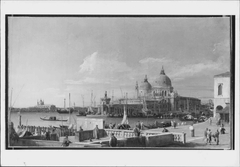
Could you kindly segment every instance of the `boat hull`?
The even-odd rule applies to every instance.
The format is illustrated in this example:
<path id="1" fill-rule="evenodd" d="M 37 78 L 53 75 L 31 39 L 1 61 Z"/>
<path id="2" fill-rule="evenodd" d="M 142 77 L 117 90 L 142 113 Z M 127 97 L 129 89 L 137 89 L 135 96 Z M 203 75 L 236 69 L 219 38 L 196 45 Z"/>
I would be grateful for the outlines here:
<path id="1" fill-rule="evenodd" d="M 59 110 L 58 108 L 57 112 L 60 114 L 68 114 L 73 112 L 73 110 L 70 110 L 70 112 L 67 110 Z"/>
<path id="2" fill-rule="evenodd" d="M 56 121 L 67 122 L 69 120 L 60 120 L 58 119 L 54 120 L 43 118 L 40 117 L 41 120 L 46 121 Z"/>

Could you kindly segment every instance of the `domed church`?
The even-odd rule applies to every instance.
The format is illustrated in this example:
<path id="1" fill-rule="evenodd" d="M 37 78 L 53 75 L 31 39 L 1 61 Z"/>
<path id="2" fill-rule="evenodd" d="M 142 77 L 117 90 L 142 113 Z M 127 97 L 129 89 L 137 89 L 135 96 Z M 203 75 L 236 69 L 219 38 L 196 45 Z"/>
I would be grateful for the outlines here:
<path id="1" fill-rule="evenodd" d="M 195 112 L 199 109 L 201 102 L 201 100 L 196 98 L 180 96 L 174 89 L 172 85 L 171 80 L 166 74 L 163 67 L 162 68 L 159 75 L 152 85 L 148 82 L 147 75 L 145 77 L 143 81 L 144 82 L 141 82 L 140 86 L 136 85 L 136 88 L 137 98 L 141 99 L 145 99 L 147 103 L 148 109 L 154 110 L 154 113 L 165 112 L 171 111 L 172 112 Z"/>
<path id="2" fill-rule="evenodd" d="M 136 94 L 135 97 L 137 98 L 127 98 L 129 97 L 119 99 L 111 102 L 107 105 L 103 102 L 102 105 L 106 105 L 106 110 L 101 110 L 101 113 L 113 116 L 122 116 L 124 112 L 124 105 L 128 116 L 141 116 L 142 113 L 146 112 L 151 115 L 156 116 L 166 116 L 175 113 L 179 114 L 180 113 L 195 113 L 199 111 L 201 100 L 196 98 L 180 96 L 173 88 L 171 80 L 166 74 L 163 67 L 162 68 L 158 77 L 151 85 L 148 80 L 147 76 L 146 74 L 142 82 L 138 86 L 138 82 L 136 82 L 135 89 Z"/>
<path id="3" fill-rule="evenodd" d="M 157 98 L 158 97 L 166 97 L 170 96 L 170 95 L 173 91 L 173 89 L 170 78 L 165 74 L 163 67 L 160 73 L 160 74 L 157 79 L 154 83 L 152 87 L 150 83 L 149 83 L 147 79 L 147 74 L 145 77 L 144 81 L 140 84 L 139 88 L 140 94 L 140 96 L 146 96 L 150 97 L 152 96 Z"/>

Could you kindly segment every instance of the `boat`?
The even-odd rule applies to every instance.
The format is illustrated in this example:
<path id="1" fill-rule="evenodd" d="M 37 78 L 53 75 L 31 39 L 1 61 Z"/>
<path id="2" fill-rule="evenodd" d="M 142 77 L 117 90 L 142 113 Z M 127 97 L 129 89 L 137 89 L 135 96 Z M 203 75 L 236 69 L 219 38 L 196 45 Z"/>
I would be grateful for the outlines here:
<path id="1" fill-rule="evenodd" d="M 67 109 L 63 108 L 61 109 L 57 109 L 57 112 L 60 114 L 68 114 L 73 112 L 73 108 Z"/>
<path id="2" fill-rule="evenodd" d="M 40 117 L 41 120 L 46 121 L 61 121 L 66 122 L 69 120 L 65 119 L 58 119 L 54 116 L 50 116 L 49 118 L 43 117 L 45 118 Z"/>
<path id="3" fill-rule="evenodd" d="M 86 117 L 93 118 L 107 118 L 107 115 L 86 115 Z"/>
<path id="4" fill-rule="evenodd" d="M 131 128 L 129 124 L 129 122 L 127 116 L 126 107 L 124 104 L 124 115 L 122 121 L 118 126 L 117 124 L 117 129 L 122 129 L 129 130 Z"/>
<path id="5" fill-rule="evenodd" d="M 196 117 L 195 119 L 192 115 L 188 114 L 189 115 L 186 115 L 182 117 L 179 118 L 180 121 L 192 121 L 196 119 Z"/>

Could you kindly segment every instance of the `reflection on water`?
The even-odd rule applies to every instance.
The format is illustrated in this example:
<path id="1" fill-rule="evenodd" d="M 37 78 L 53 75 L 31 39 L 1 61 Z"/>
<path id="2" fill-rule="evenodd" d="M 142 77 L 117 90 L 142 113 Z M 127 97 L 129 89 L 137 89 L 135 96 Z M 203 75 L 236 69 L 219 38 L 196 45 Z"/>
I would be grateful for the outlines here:
<path id="1" fill-rule="evenodd" d="M 60 119 L 67 119 L 69 118 L 69 114 L 60 114 L 56 112 L 57 113 L 44 113 L 38 112 L 34 113 L 28 112 L 23 112 L 25 113 L 21 113 L 21 119 L 22 125 L 41 126 L 47 127 L 52 126 L 66 125 L 70 124 L 68 122 L 54 121 L 44 121 L 40 119 L 40 117 L 44 117 L 55 116 Z M 144 123 L 146 125 L 154 123 L 156 121 L 161 122 L 165 120 L 174 120 L 177 122 L 182 122 L 177 119 L 168 119 L 150 118 L 128 118 L 129 123 L 131 127 L 134 127 L 136 123 L 136 122 L 140 121 Z M 101 119 L 104 119 L 106 124 L 113 123 L 119 124 L 122 120 L 122 118 L 105 117 L 101 117 Z M 17 113 L 12 113 L 11 116 L 11 120 L 14 124 L 15 129 L 19 124 L 19 114 Z M 75 119 L 76 120 L 78 116 L 76 116 L 76 113 L 72 113 L 74 114 L 71 114 L 71 120 Z M 189 121 L 191 122 L 187 122 L 187 124 L 191 124 L 193 122 Z M 95 117 L 90 117 L 93 118 Z"/>

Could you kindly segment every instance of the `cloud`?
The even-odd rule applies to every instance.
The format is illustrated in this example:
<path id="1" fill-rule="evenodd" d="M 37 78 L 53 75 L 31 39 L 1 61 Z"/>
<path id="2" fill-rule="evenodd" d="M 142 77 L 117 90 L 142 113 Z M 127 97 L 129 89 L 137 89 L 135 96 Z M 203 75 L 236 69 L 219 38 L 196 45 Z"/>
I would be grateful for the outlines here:
<path id="1" fill-rule="evenodd" d="M 125 84 L 134 79 L 133 74 L 134 76 L 134 70 L 130 67 L 127 64 L 127 62 L 123 62 L 118 59 L 120 57 L 116 54 L 99 54 L 98 52 L 94 52 L 94 53 L 86 57 L 80 65 L 79 73 L 80 75 L 76 77 L 80 78 L 75 80 L 71 79 L 65 80 L 64 83 L 68 85 L 79 85 L 91 87 L 101 86 L 105 86 L 107 85 L 112 87 L 116 85 Z"/>
<path id="2" fill-rule="evenodd" d="M 212 72 L 216 73 L 224 71 L 228 71 L 229 69 L 230 56 L 225 55 L 227 54 L 222 54 L 222 52 L 217 50 L 222 50 L 222 48 L 218 46 L 222 46 L 224 45 L 219 43 L 219 44 L 214 45 L 215 49 L 213 49 L 215 54 L 217 54 L 215 60 L 211 60 L 207 59 L 204 61 L 196 63 L 187 64 L 184 62 L 180 62 L 172 59 L 168 59 L 164 57 L 162 58 L 154 58 L 150 57 L 140 60 L 139 62 L 143 70 L 139 70 L 139 73 L 143 72 L 144 74 L 148 73 L 152 79 L 153 81 L 157 78 L 162 67 L 160 66 L 164 66 L 165 73 L 172 79 L 170 80 L 178 81 L 186 79 L 186 78 L 198 75 L 200 76 L 207 75 L 211 72 L 212 74 Z"/>
<path id="3" fill-rule="evenodd" d="M 117 73 L 128 72 L 132 70 L 125 62 L 122 62 L 117 60 L 116 56 L 113 55 L 112 57 L 108 55 L 101 55 L 96 52 L 94 52 L 94 53 L 86 57 L 83 62 L 80 66 L 80 68 L 79 72 L 82 73 L 94 74 L 109 73 Z"/>
<path id="4" fill-rule="evenodd" d="M 187 77 L 190 77 L 197 74 L 207 72 L 205 71 L 212 70 L 218 70 L 220 66 L 220 64 L 216 62 L 206 62 L 208 63 L 204 63 L 190 64 L 182 67 L 178 67 L 177 70 L 173 70 L 175 71 L 171 73 L 171 76 L 174 78 L 181 78 L 183 79 Z"/>
<path id="5" fill-rule="evenodd" d="M 155 58 L 150 57 L 142 59 L 138 62 L 142 64 L 149 63 L 167 63 L 171 62 L 171 60 L 164 57 L 162 58 Z"/>
<path id="6" fill-rule="evenodd" d="M 65 80 L 64 83 L 67 84 L 74 85 L 89 84 L 101 84 L 99 83 L 103 84 L 107 84 L 111 83 L 109 81 L 104 79 L 105 80 L 101 79 L 103 80 L 99 79 L 90 77 L 88 77 L 78 80 Z"/>

